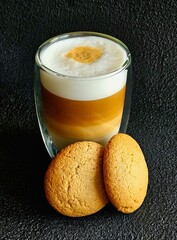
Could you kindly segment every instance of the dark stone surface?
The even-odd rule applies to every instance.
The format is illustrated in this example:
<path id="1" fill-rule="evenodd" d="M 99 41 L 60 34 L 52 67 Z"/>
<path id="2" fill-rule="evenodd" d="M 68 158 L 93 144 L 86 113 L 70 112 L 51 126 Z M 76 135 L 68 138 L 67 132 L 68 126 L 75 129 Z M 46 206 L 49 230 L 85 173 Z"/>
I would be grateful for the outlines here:
<path id="1" fill-rule="evenodd" d="M 177 76 L 177 0 L 154 0 L 146 1 L 134 0 L 130 1 L 120 0 L 109 0 L 105 1 L 97 0 L 86 1 L 82 0 L 50 1 L 33 1 L 12 0 L 10 1 L 1 1 L 0 16 L 0 68 L 1 72 L 0 85 L 0 134 L 1 138 L 0 151 L 0 239 L 5 240 L 28 239 L 41 239 L 45 240 L 56 239 L 166 239 L 177 239 Z M 132 53 L 134 82 L 131 114 L 127 132 L 133 136 L 140 144 L 144 152 L 149 169 L 149 184 L 148 193 L 144 203 L 140 209 L 131 215 L 125 215 L 117 212 L 110 204 L 95 215 L 83 218 L 68 218 L 57 213 L 46 203 L 43 190 L 43 178 L 50 159 L 44 147 L 38 127 L 34 105 L 33 90 L 33 78 L 34 56 L 39 45 L 49 38 L 61 33 L 79 30 L 91 30 L 106 33 L 114 36 L 126 43 Z"/>

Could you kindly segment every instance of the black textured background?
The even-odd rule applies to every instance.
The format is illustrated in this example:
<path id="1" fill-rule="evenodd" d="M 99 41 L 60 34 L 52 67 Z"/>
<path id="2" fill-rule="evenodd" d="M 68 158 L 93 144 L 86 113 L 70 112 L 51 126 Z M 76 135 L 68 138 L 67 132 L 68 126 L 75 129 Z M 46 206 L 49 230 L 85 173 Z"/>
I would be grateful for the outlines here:
<path id="1" fill-rule="evenodd" d="M 40 239 L 44 240 L 57 239 L 112 239 L 166 239 L 177 239 L 177 0 L 131 0 L 87 0 L 51 0 L 11 1 L 1 0 L 0 7 L 0 68 L 1 72 L 0 83 L 0 188 L 0 239 L 4 240 L 29 239 Z M 126 43 L 132 53 L 134 82 L 131 115 L 127 132 L 133 136 L 140 144 L 144 152 L 149 169 L 149 184 L 148 193 L 144 203 L 140 209 L 131 215 L 125 215 L 117 212 L 110 204 L 98 213 L 84 218 L 68 218 L 57 213 L 46 203 L 43 191 L 43 178 L 50 159 L 44 147 L 38 127 L 34 105 L 33 90 L 33 77 L 34 55 L 39 45 L 49 38 L 62 33 L 79 30 L 88 30 L 106 33 L 114 36 Z"/>

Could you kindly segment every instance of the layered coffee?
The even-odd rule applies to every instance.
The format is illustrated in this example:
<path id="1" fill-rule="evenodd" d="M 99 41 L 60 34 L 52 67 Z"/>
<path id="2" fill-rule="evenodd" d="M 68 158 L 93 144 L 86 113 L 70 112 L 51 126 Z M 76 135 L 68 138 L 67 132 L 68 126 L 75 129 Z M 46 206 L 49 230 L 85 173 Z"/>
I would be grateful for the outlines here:
<path id="1" fill-rule="evenodd" d="M 57 41 L 50 45 L 41 52 L 40 59 L 42 63 L 48 71 L 40 70 L 41 90 L 45 124 L 49 135 L 53 143 L 59 150 L 66 145 L 76 141 L 87 140 L 95 141 L 104 144 L 115 134 L 119 131 L 124 104 L 126 86 L 127 72 L 123 67 L 127 59 L 127 55 L 125 50 L 118 42 L 99 36 L 79 36 L 71 38 L 65 39 Z"/>

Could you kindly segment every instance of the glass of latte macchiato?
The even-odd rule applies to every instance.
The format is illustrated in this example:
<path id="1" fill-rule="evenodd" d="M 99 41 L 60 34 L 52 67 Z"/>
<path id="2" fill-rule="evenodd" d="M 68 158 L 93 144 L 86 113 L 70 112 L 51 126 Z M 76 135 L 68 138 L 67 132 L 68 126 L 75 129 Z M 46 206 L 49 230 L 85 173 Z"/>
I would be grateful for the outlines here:
<path id="1" fill-rule="evenodd" d="M 35 79 L 34 88 L 35 102 L 38 121 L 43 140 L 51 159 L 64 147 L 77 141 L 94 141 L 106 146 L 110 138 L 118 132 L 126 132 L 129 117 L 131 102 L 132 78 L 131 59 L 131 55 L 126 45 L 119 40 L 111 36 L 100 33 L 92 32 L 72 32 L 57 36 L 47 41 L 40 46 L 36 54 L 35 61 Z"/>

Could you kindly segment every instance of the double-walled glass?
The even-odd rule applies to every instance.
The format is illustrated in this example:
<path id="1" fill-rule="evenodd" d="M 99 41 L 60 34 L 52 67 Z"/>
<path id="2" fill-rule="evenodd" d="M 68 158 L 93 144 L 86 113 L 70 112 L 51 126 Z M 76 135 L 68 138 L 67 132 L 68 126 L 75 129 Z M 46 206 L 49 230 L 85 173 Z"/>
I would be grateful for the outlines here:
<path id="1" fill-rule="evenodd" d="M 55 156 L 57 152 L 67 145 L 77 141 L 94 141 L 106 145 L 110 138 L 115 134 L 119 132 L 126 132 L 130 111 L 131 103 L 132 81 L 131 55 L 126 45 L 119 40 L 111 36 L 99 33 L 91 32 L 73 32 L 60 35 L 48 40 L 39 47 L 35 59 L 35 77 L 34 90 L 36 111 L 41 134 L 47 150 L 51 158 Z M 86 37 L 92 36 L 107 39 L 119 45 L 122 49 L 126 57 L 122 65 L 112 71 L 94 76 L 88 73 L 86 77 L 68 75 L 52 69 L 43 62 L 41 56 L 50 46 L 60 41 L 64 41 L 71 38 L 74 40 L 79 37 Z"/>

